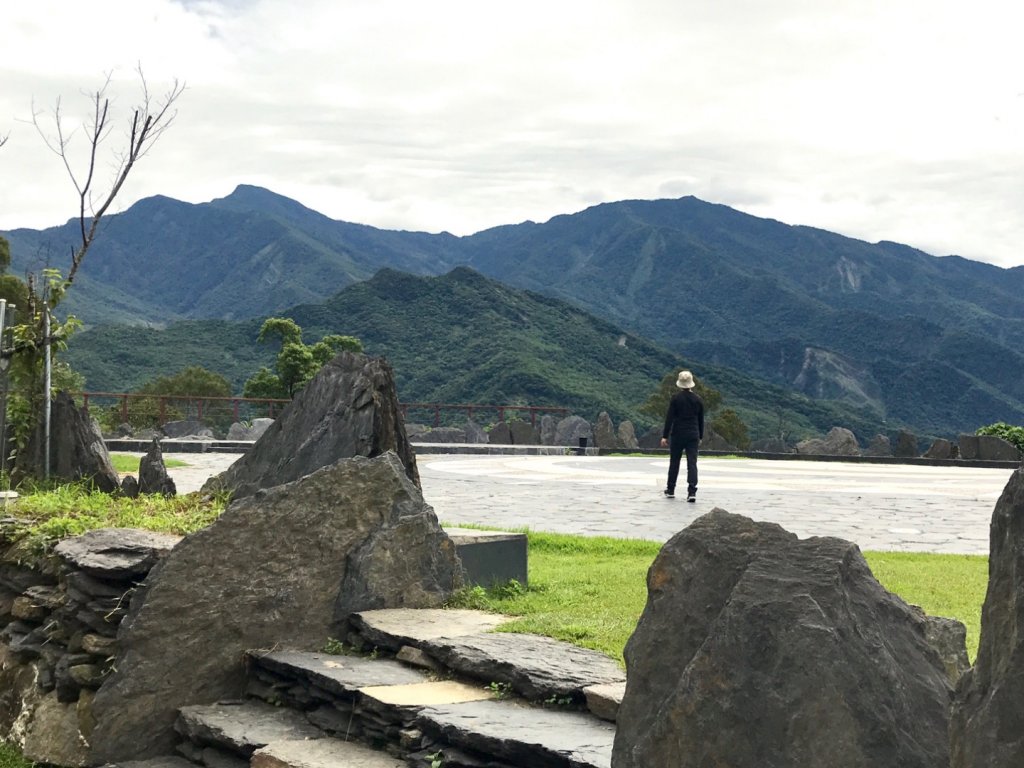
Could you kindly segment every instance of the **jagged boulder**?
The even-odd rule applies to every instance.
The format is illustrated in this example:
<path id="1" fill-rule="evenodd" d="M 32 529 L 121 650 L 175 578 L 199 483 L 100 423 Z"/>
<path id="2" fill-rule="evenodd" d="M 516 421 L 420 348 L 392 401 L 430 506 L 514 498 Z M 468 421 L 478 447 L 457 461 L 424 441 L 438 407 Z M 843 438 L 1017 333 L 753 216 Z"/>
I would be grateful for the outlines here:
<path id="1" fill-rule="evenodd" d="M 833 538 L 800 539 L 779 527 L 715 509 L 673 537 L 663 548 L 647 574 L 648 600 L 637 627 L 626 646 L 627 686 L 619 711 L 612 764 L 616 768 L 732 766 L 786 766 L 790 768 L 897 766 L 904 768 L 945 768 L 948 764 L 947 726 L 951 686 L 937 651 L 929 644 L 926 616 L 880 587 L 855 544 Z"/>
<path id="2" fill-rule="evenodd" d="M 296 480 L 340 459 L 358 456 L 374 457 L 391 450 L 400 458 L 410 479 L 418 486 L 419 479 L 414 452 L 406 435 L 396 391 L 393 372 L 386 360 L 344 351 L 328 362 L 294 399 L 247 453 L 222 474 L 210 479 L 203 487 L 203 491 L 230 490 L 234 498 L 250 495 L 256 491 Z"/>
<path id="3" fill-rule="evenodd" d="M 235 500 L 212 525 L 186 537 L 154 567 L 135 596 L 120 629 L 114 670 L 94 699 L 91 765 L 170 753 L 174 746 L 173 724 L 179 707 L 240 697 L 246 682 L 241 656 L 245 650 L 279 645 L 300 650 L 319 650 L 329 636 L 339 637 L 349 614 L 366 608 L 439 607 L 461 583 L 461 566 L 453 544 L 394 452 L 371 459 L 360 457 L 338 461 L 296 481 Z"/>
<path id="4" fill-rule="evenodd" d="M 154 439 L 146 454 L 140 459 L 138 486 L 138 493 L 158 494 L 168 497 L 176 495 L 176 486 L 173 480 L 169 475 L 163 459 L 162 452 L 159 441 Z"/>
<path id="5" fill-rule="evenodd" d="M 241 422 L 233 422 L 229 428 L 226 439 L 230 441 L 234 440 L 243 441 L 257 440 L 270 426 L 274 420 L 269 418 L 256 418 L 249 424 L 245 424 Z"/>
<path id="6" fill-rule="evenodd" d="M 995 506 L 990 527 L 989 581 L 982 610 L 980 641 L 974 667 L 962 677 L 956 692 L 950 730 L 952 768 L 1007 768 L 1024 765 L 1024 709 L 1021 705 L 1021 692 L 1024 688 L 1024 573 L 1020 566 L 1024 559 L 1024 469 L 1018 469 L 1011 476 Z"/>
<path id="7" fill-rule="evenodd" d="M 78 408 L 69 393 L 61 391 L 55 397 L 51 407 L 50 476 L 72 482 L 81 481 L 92 483 L 97 489 L 107 493 L 112 493 L 120 489 L 120 478 L 113 466 L 99 427 L 84 408 Z M 41 427 L 32 434 L 26 449 L 16 456 L 13 471 L 15 484 L 27 477 L 43 478 L 44 474 L 44 437 Z"/>

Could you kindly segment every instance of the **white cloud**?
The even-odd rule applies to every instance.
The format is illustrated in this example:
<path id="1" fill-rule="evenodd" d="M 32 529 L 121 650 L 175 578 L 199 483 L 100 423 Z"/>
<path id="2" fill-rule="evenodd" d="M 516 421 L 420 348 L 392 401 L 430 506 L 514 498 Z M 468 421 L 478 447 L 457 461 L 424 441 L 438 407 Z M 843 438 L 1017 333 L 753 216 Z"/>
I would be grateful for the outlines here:
<path id="1" fill-rule="evenodd" d="M 176 77 L 188 83 L 176 124 L 132 177 L 120 203 L 159 193 L 195 202 L 226 194 L 238 183 L 259 183 L 336 218 L 384 227 L 469 233 L 486 227 L 573 212 L 596 202 L 689 194 L 759 215 L 832 230 L 868 240 L 893 239 L 928 250 L 1009 265 L 1024 263 L 1021 178 L 1024 164 L 1024 54 L 1016 38 L 1024 11 L 999 0 L 977 0 L 969 6 L 944 0 L 837 1 L 564 0 L 499 6 L 465 0 L 312 0 L 298 4 L 280 0 L 98 0 L 87 5 L 40 0 L 4 10 L 10 44 L 0 48 L 0 133 L 11 131 L 11 143 L 0 152 L 0 228 L 50 226 L 73 214 L 74 191 L 27 121 L 32 103 L 50 105 L 60 94 L 68 107 L 113 71 L 119 107 L 130 106 L 139 62 L 155 89 Z"/>

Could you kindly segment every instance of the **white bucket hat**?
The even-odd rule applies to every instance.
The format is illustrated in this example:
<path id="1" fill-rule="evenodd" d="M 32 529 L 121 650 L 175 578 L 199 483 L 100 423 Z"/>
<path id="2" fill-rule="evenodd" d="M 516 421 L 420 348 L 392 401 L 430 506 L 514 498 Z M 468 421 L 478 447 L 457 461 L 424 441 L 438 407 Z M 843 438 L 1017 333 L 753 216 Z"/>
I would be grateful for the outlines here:
<path id="1" fill-rule="evenodd" d="M 695 383 L 691 372 L 684 370 L 679 373 L 676 383 L 676 386 L 681 389 L 694 389 Z"/>

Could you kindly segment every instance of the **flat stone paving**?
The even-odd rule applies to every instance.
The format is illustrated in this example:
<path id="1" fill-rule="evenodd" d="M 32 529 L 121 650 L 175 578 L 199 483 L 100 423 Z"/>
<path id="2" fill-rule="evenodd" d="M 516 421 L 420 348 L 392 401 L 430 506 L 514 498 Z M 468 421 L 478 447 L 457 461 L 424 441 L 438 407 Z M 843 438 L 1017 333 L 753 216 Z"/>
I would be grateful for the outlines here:
<path id="1" fill-rule="evenodd" d="M 689 505 L 682 496 L 672 500 L 662 497 L 668 458 L 603 456 L 542 456 L 429 454 L 417 458 L 425 498 L 445 525 L 479 524 L 505 528 L 528 527 L 532 530 L 664 541 L 716 506 L 757 520 L 776 522 L 799 536 L 837 536 L 857 543 L 862 549 L 987 554 L 989 521 L 995 504 L 1013 469 L 700 457 L 698 502 Z M 168 454 L 188 462 L 190 466 L 168 470 L 182 493 L 197 490 L 209 476 L 225 470 L 239 454 Z"/>
<path id="2" fill-rule="evenodd" d="M 1013 470 L 965 467 L 713 458 L 700 458 L 698 501 L 690 505 L 682 496 L 668 500 L 662 495 L 667 471 L 667 457 L 480 456 L 432 455 L 417 458 L 425 498 L 445 525 L 473 523 L 502 527 L 528 527 L 532 530 L 664 541 L 716 506 L 758 520 L 774 522 L 800 536 L 837 536 L 857 543 L 862 549 L 987 554 L 989 524 L 994 505 Z"/>

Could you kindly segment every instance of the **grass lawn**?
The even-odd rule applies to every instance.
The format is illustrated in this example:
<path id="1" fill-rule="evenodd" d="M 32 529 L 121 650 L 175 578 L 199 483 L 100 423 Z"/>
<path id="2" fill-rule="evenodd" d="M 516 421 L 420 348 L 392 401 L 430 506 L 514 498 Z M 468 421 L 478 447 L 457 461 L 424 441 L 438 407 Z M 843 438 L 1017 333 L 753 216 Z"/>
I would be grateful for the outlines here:
<path id="1" fill-rule="evenodd" d="M 646 602 L 646 573 L 662 545 L 653 542 L 529 532 L 529 589 L 511 585 L 488 591 L 478 588 L 465 591 L 455 603 L 461 607 L 472 607 L 514 615 L 518 620 L 503 627 L 504 631 L 539 633 L 607 653 L 621 662 L 623 646 L 633 631 Z M 910 603 L 921 606 L 928 614 L 955 618 L 966 624 L 968 653 L 973 661 L 977 651 L 981 608 L 987 584 L 987 557 L 906 553 L 866 552 L 864 556 L 881 584 Z"/>
<path id="2" fill-rule="evenodd" d="M 115 453 L 111 453 L 110 456 L 114 469 L 119 473 L 123 474 L 128 473 L 137 473 L 139 469 L 140 457 L 125 454 Z M 187 462 L 177 459 L 168 458 L 164 456 L 164 466 L 168 468 L 187 466 Z"/>
<path id="3" fill-rule="evenodd" d="M 0 768 L 31 768 L 34 764 L 22 757 L 20 752 L 15 747 L 11 745 L 0 743 Z"/>

